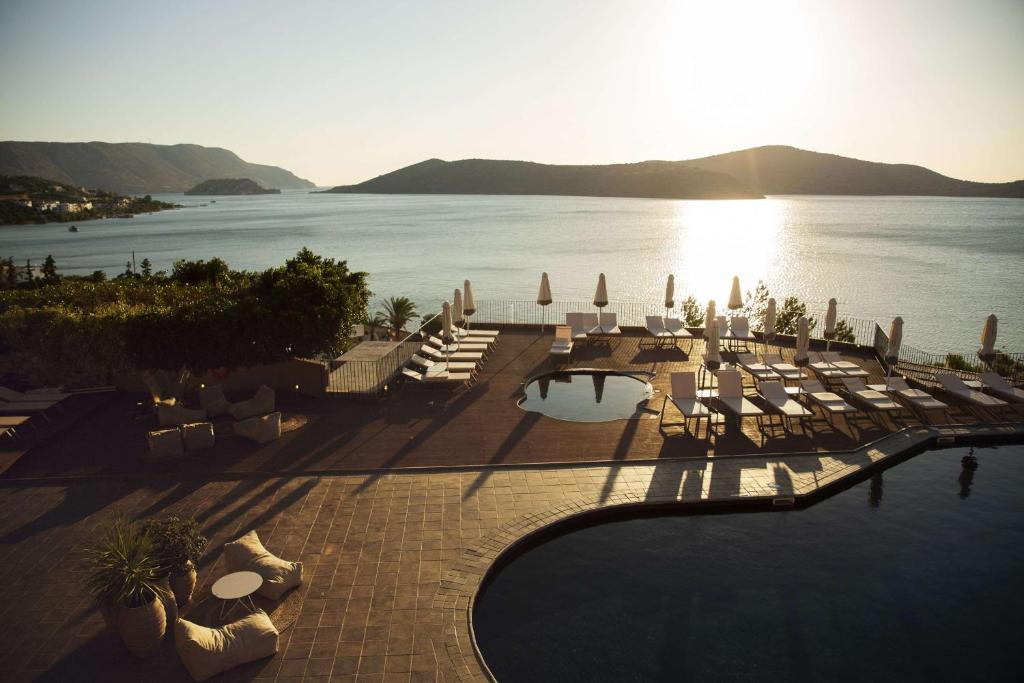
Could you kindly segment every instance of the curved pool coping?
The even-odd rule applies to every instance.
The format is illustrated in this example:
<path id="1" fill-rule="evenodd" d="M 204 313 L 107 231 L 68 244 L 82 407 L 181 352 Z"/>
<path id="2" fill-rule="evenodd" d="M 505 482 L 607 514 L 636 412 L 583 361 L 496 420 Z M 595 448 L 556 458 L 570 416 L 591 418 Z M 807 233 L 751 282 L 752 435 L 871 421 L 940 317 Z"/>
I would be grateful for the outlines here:
<path id="1" fill-rule="evenodd" d="M 501 568 L 503 559 L 557 525 L 570 524 L 601 510 L 613 516 L 632 510 L 718 511 L 789 509 L 808 506 L 865 480 L 873 474 L 928 450 L 971 445 L 992 445 L 1024 442 L 1024 422 L 1000 425 L 956 425 L 906 428 L 859 447 L 833 454 L 882 453 L 880 459 L 871 458 L 871 464 L 833 480 L 818 484 L 811 490 L 789 496 L 752 496 L 719 500 L 680 501 L 676 496 L 663 495 L 641 498 L 633 493 L 612 494 L 604 501 L 595 498 L 571 500 L 538 514 L 525 515 L 503 525 L 464 550 L 462 555 L 443 577 L 434 598 L 434 605 L 443 609 L 443 623 L 446 639 L 437 655 L 445 656 L 461 681 L 496 681 L 478 645 L 473 622 L 476 600 L 492 572 Z M 812 455 L 827 456 L 829 452 L 795 454 L 790 456 Z"/>
<path id="2" fill-rule="evenodd" d="M 640 405 L 650 400 L 656 393 L 650 379 L 656 376 L 657 373 L 639 370 L 622 370 L 602 368 L 572 367 L 574 368 L 548 370 L 529 376 L 523 381 L 521 391 L 523 395 L 516 399 L 516 406 L 525 412 L 534 413 L 555 420 L 585 424 L 597 424 L 622 420 L 642 419 L 636 415 L 643 410 Z M 642 382 L 647 386 L 648 396 L 637 403 L 635 413 L 629 416 L 611 418 L 606 420 L 586 421 L 571 420 L 564 418 L 559 418 L 537 410 L 531 410 L 522 406 L 526 398 L 525 387 L 540 378 L 559 374 L 586 374 L 590 375 L 599 374 L 625 376 Z"/>

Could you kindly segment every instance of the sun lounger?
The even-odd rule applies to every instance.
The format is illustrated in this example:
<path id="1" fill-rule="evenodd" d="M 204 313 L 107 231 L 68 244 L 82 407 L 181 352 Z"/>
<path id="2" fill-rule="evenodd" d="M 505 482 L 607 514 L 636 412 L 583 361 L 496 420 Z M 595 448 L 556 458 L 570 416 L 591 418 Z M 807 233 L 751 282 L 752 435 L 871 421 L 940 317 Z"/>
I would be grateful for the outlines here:
<path id="1" fill-rule="evenodd" d="M 458 362 L 446 361 L 436 362 L 414 353 L 409 362 L 423 369 L 428 376 L 447 372 L 466 372 L 471 373 L 475 371 L 477 366 L 475 362 Z"/>
<path id="2" fill-rule="evenodd" d="M 1003 377 L 994 372 L 981 373 L 981 379 L 984 389 L 986 389 L 992 394 L 1008 402 L 1024 402 L 1024 390 L 1013 386 Z"/>
<path id="3" fill-rule="evenodd" d="M 561 357 L 569 357 L 573 348 L 572 331 L 570 327 L 561 325 L 555 327 L 555 337 L 550 348 L 550 355 Z"/>
<path id="4" fill-rule="evenodd" d="M 468 329 L 452 325 L 452 333 L 462 338 L 469 337 L 482 337 L 494 340 L 499 336 L 499 330 L 494 330 L 473 328 Z"/>
<path id="5" fill-rule="evenodd" d="M 445 344 L 443 340 L 435 336 L 428 337 L 428 343 L 443 353 L 457 352 L 461 351 L 482 352 L 486 352 L 489 348 L 491 344 L 484 342 L 477 342 L 459 341 L 449 344 Z"/>
<path id="6" fill-rule="evenodd" d="M 40 415 L 50 422 L 50 418 L 45 412 L 57 405 L 58 402 L 46 400 L 44 401 L 27 401 L 12 403 L 10 402 L 0 401 L 0 415 L 8 415 L 19 416 L 35 414 Z"/>
<path id="7" fill-rule="evenodd" d="M 646 316 L 646 330 L 653 339 L 653 346 L 658 347 L 674 343 L 674 335 L 668 331 L 665 325 L 665 319 L 661 316 Z M 642 339 L 640 345 L 644 345 Z"/>
<path id="8" fill-rule="evenodd" d="M 598 314 L 594 313 L 581 313 L 580 316 L 582 327 L 586 332 L 587 335 L 591 335 L 599 333 L 600 322 Z"/>
<path id="9" fill-rule="evenodd" d="M 695 424 L 694 432 L 699 431 L 700 418 L 705 418 L 708 422 L 707 434 L 710 438 L 712 422 L 717 420 L 718 414 L 700 401 L 697 391 L 696 376 L 694 372 L 672 372 L 671 377 L 671 394 L 667 394 L 663 403 L 661 418 L 659 430 L 664 423 L 665 409 L 669 400 L 684 417 L 683 425 L 684 431 L 689 432 L 689 420 L 693 419 Z"/>
<path id="10" fill-rule="evenodd" d="M 752 342 L 757 341 L 750 330 L 748 318 L 744 316 L 733 316 L 729 321 L 729 339 L 737 342 L 741 342 L 745 349 L 747 342 Z"/>
<path id="11" fill-rule="evenodd" d="M 741 376 L 739 370 L 729 370 L 719 370 L 716 375 L 718 382 L 718 392 L 715 397 L 721 407 L 731 414 L 740 419 L 744 417 L 756 417 L 759 421 L 765 412 L 744 396 Z"/>
<path id="12" fill-rule="evenodd" d="M 826 362 L 839 369 L 845 372 L 847 376 L 864 378 L 869 376 L 868 372 L 854 362 L 842 359 L 840 352 L 826 351 L 819 354 L 821 361 Z"/>
<path id="13" fill-rule="evenodd" d="M 445 353 L 428 344 L 423 344 L 419 350 L 419 354 L 436 362 L 443 362 L 445 359 L 456 362 L 471 362 L 481 363 L 485 355 L 481 352 L 473 351 L 454 351 Z"/>
<path id="14" fill-rule="evenodd" d="M 691 349 L 694 337 L 691 333 L 684 325 L 683 321 L 677 318 L 666 317 L 664 320 L 665 329 L 671 333 L 677 340 L 682 339 L 689 339 L 691 342 Z"/>
<path id="15" fill-rule="evenodd" d="M 815 379 L 806 379 L 801 381 L 802 395 L 823 411 L 827 419 L 834 425 L 833 418 L 837 415 L 847 415 L 858 412 L 857 408 L 849 404 L 840 396 L 832 392 L 827 391 L 820 381 Z"/>
<path id="16" fill-rule="evenodd" d="M 8 436 L 15 436 L 17 428 L 26 424 L 30 424 L 31 416 L 5 415 L 0 415 L 0 428 L 6 429 Z"/>
<path id="17" fill-rule="evenodd" d="M 1000 398 L 972 389 L 965 384 L 962 379 L 950 373 L 934 373 L 935 380 L 939 382 L 947 393 L 962 402 L 977 408 L 988 410 L 1006 407 L 1008 404 Z"/>
<path id="18" fill-rule="evenodd" d="M 867 387 L 862 378 L 844 378 L 842 381 L 847 395 L 853 403 L 867 410 L 873 421 L 882 413 L 900 413 L 905 407 L 896 401 L 887 393 Z"/>
<path id="19" fill-rule="evenodd" d="M 822 359 L 820 353 L 812 352 L 809 355 L 809 362 L 808 366 L 817 377 L 825 382 L 832 381 L 838 381 L 845 377 L 849 376 L 846 371 L 837 367 L 831 363 Z"/>
<path id="20" fill-rule="evenodd" d="M 793 380 L 798 381 L 803 379 L 803 374 L 800 368 L 790 363 L 784 361 L 781 354 L 764 354 L 763 359 L 765 364 L 769 366 L 771 369 L 785 380 Z"/>
<path id="21" fill-rule="evenodd" d="M 597 334 L 604 335 L 620 335 L 621 331 L 617 323 L 617 314 L 613 312 L 606 313 L 602 312 L 599 317 L 599 325 Z"/>
<path id="22" fill-rule="evenodd" d="M 427 384 L 446 384 L 450 385 L 459 384 L 470 384 L 473 379 L 472 373 L 442 373 L 431 375 L 427 375 L 405 366 L 402 370 L 403 377 Z"/>
<path id="23" fill-rule="evenodd" d="M 737 356 L 738 365 L 757 380 L 760 381 L 777 379 L 779 377 L 773 369 L 766 364 L 758 362 L 755 356 L 750 353 L 739 353 Z"/>
<path id="24" fill-rule="evenodd" d="M 570 329 L 571 337 L 572 341 L 586 341 L 587 333 L 593 326 L 589 328 L 584 326 L 584 313 L 580 312 L 566 313 L 566 324 Z"/>
<path id="25" fill-rule="evenodd" d="M 804 419 L 813 416 L 813 412 L 807 409 L 798 402 L 790 397 L 782 383 L 778 381 L 765 381 L 760 384 L 759 394 L 769 409 L 769 413 L 780 416 L 785 430 L 792 433 L 792 421 L 795 419 L 803 423 Z"/>
<path id="26" fill-rule="evenodd" d="M 903 377 L 888 377 L 884 385 L 868 385 L 869 389 L 881 390 L 894 396 L 899 401 L 921 416 L 927 411 L 933 411 L 937 410 L 946 413 L 949 407 L 946 403 L 940 401 L 925 391 L 910 387 Z"/>

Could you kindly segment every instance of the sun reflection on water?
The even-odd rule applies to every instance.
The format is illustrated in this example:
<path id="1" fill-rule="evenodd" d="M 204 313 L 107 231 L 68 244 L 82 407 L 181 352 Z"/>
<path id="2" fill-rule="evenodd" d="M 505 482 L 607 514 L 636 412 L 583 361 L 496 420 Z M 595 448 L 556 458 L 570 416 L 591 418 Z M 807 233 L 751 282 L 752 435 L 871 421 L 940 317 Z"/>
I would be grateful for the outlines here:
<path id="1" fill-rule="evenodd" d="M 772 198 L 771 200 L 679 202 L 676 206 L 675 222 L 678 227 L 671 248 L 671 263 L 680 284 L 680 299 L 693 294 L 702 305 L 712 298 L 721 305 L 727 300 L 732 276 L 739 276 L 743 291 L 752 290 L 760 279 L 767 279 L 778 266 L 779 246 L 785 231 L 785 204 Z"/>

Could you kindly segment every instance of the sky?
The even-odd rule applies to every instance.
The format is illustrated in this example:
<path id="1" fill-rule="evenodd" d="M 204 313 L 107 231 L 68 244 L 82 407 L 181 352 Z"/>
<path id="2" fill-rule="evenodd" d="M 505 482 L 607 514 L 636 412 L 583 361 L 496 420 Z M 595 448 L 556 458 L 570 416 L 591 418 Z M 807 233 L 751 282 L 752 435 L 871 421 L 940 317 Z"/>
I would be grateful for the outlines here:
<path id="1" fill-rule="evenodd" d="M 767 144 L 782 144 L 876 161 L 920 164 L 956 178 L 998 182 L 1024 178 L 1024 0 L 797 0 L 694 2 L 657 0 L 361 2 L 193 2 L 0 0 L 0 140 L 189 142 L 230 149 L 247 161 L 279 165 L 320 185 L 353 183 L 429 158 L 494 158 L 589 164 L 691 158 Z"/>

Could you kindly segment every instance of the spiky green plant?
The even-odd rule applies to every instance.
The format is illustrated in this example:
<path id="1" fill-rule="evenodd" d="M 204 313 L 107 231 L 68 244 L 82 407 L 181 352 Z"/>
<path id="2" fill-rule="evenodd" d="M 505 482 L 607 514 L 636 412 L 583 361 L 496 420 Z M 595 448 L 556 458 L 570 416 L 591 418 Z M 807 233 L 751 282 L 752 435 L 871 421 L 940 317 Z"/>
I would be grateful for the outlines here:
<path id="1" fill-rule="evenodd" d="M 136 607 L 146 604 L 156 597 L 167 597 L 167 591 L 161 584 L 162 574 L 160 562 L 153 539 L 133 522 L 117 519 L 101 532 L 99 539 L 87 550 L 91 572 L 88 581 L 90 592 L 102 603 L 111 600 L 124 607 Z"/>
<path id="2" fill-rule="evenodd" d="M 391 297 L 388 301 L 384 302 L 384 314 L 393 333 L 396 338 L 400 335 L 406 324 L 419 317 L 416 310 L 416 304 L 407 297 Z"/>

